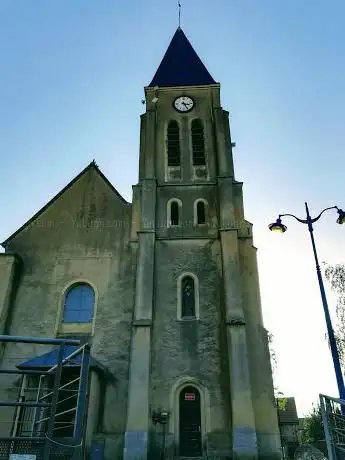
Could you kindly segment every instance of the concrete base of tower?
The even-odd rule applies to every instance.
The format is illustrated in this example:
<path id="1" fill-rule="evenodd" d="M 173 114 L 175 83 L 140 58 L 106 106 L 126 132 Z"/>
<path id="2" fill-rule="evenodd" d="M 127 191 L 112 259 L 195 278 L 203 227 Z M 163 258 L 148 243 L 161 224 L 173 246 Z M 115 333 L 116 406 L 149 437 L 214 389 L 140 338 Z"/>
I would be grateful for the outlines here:
<path id="1" fill-rule="evenodd" d="M 259 449 L 259 460 L 282 460 L 282 453 L 280 435 L 275 433 L 263 433 L 257 432 L 257 438 Z"/>
<path id="2" fill-rule="evenodd" d="M 145 431 L 127 431 L 125 434 L 124 445 L 124 449 L 123 460 L 147 460 L 148 456 L 148 433 Z"/>
<path id="3" fill-rule="evenodd" d="M 232 446 L 233 444 L 233 460 L 258 460 L 258 449 L 257 438 L 255 429 L 248 427 L 236 427 L 233 431 Z"/>

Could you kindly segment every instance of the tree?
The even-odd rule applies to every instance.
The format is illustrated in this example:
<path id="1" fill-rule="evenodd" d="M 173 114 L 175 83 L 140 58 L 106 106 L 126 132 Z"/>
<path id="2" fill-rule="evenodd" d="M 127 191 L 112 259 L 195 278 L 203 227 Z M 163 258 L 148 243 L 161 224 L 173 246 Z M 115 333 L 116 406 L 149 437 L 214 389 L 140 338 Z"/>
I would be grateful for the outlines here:
<path id="1" fill-rule="evenodd" d="M 274 386 L 274 390 L 276 405 L 278 410 L 285 410 L 287 402 L 287 398 L 283 396 L 283 394 L 277 387 L 275 383 L 275 373 L 278 365 L 277 356 L 274 346 L 274 337 L 272 333 L 266 330 L 270 357 L 272 370 L 272 374 Z"/>
<path id="2" fill-rule="evenodd" d="M 325 276 L 327 280 L 330 284 L 332 290 L 337 296 L 336 314 L 338 322 L 335 329 L 335 335 L 337 343 L 339 355 L 342 367 L 345 367 L 345 265 L 340 264 L 330 265 L 324 262 L 325 268 Z"/>
<path id="3" fill-rule="evenodd" d="M 321 415 L 320 404 L 314 405 L 309 415 L 305 417 L 303 423 L 301 436 L 303 444 L 314 444 L 324 440 L 325 439 Z"/>
<path id="4" fill-rule="evenodd" d="M 271 363 L 272 371 L 272 373 L 274 373 L 277 367 L 277 356 L 274 347 L 273 343 L 274 341 L 274 337 L 272 333 L 267 330 L 266 329 L 268 344 L 269 350 Z"/>

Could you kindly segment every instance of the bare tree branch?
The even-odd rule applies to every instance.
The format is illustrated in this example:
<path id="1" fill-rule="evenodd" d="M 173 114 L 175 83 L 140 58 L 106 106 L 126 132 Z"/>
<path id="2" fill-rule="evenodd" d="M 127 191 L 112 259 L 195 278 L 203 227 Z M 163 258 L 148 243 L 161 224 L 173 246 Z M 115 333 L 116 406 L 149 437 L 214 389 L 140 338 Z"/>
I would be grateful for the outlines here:
<path id="1" fill-rule="evenodd" d="M 334 265 L 330 265 L 326 263 L 322 263 L 325 267 L 325 271 L 324 271 L 326 279 L 330 285 L 332 290 L 337 296 L 336 314 L 338 323 L 335 329 L 335 335 L 337 343 L 340 361 L 343 369 L 345 366 L 345 265 L 339 264 Z"/>

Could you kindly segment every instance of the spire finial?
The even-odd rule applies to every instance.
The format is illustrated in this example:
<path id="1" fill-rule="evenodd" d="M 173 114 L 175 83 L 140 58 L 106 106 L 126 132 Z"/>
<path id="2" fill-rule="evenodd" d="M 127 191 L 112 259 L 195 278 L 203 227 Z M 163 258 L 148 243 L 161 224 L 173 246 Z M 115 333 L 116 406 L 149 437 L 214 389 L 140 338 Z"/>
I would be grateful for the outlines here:
<path id="1" fill-rule="evenodd" d="M 180 29 L 181 23 L 181 4 L 180 0 L 178 0 L 178 12 L 179 10 L 178 19 L 178 26 Z"/>

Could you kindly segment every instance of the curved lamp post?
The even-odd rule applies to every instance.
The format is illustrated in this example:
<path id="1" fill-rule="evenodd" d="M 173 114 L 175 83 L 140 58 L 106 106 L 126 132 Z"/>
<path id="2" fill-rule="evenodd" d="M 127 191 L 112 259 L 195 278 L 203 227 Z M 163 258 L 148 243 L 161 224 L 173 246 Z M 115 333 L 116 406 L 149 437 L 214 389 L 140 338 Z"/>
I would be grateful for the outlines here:
<path id="1" fill-rule="evenodd" d="M 151 415 L 152 421 L 154 425 L 159 424 L 162 426 L 162 441 L 161 456 L 161 460 L 164 460 L 165 456 L 165 446 L 166 430 L 166 426 L 169 420 L 170 413 L 166 410 L 162 409 L 157 409 L 159 410 L 154 410 Z"/>
<path id="2" fill-rule="evenodd" d="M 336 209 L 338 213 L 337 224 L 345 224 L 345 212 L 336 206 L 325 208 L 317 217 L 313 218 L 310 215 L 307 203 L 305 203 L 306 213 L 306 219 L 301 219 L 291 214 L 280 214 L 275 222 L 269 225 L 269 229 L 274 232 L 281 233 L 286 232 L 287 228 L 282 222 L 280 218 L 287 216 L 292 217 L 299 222 L 307 225 L 310 234 L 314 257 L 315 259 L 316 269 L 319 285 L 323 306 L 325 316 L 331 351 L 336 377 L 340 399 L 345 400 L 345 390 L 343 377 L 340 365 L 339 356 L 335 337 L 329 312 L 327 300 L 322 277 L 317 254 L 313 232 L 313 223 L 319 220 L 323 213 L 328 210 Z"/>

